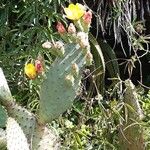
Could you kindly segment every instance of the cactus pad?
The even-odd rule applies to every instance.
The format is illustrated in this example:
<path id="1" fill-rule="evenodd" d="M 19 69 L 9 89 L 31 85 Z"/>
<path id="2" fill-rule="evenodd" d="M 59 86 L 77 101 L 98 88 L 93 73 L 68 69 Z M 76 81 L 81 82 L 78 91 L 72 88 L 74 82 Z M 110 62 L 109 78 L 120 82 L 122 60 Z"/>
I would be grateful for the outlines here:
<path id="1" fill-rule="evenodd" d="M 136 91 L 135 87 L 131 81 L 132 80 L 126 80 L 125 83 L 126 88 L 124 97 L 124 101 L 127 109 L 126 108 L 127 112 L 125 112 L 126 116 L 125 115 L 126 120 L 127 121 L 122 123 L 124 124 L 120 126 L 120 139 L 119 137 L 120 143 L 120 149 L 123 150 L 144 150 L 145 148 L 143 134 L 143 130 L 141 125 L 140 124 L 142 120 L 143 116 L 143 113 L 139 103 L 138 96 L 138 95 L 136 92 Z"/>
<path id="2" fill-rule="evenodd" d="M 6 150 L 6 132 L 2 129 L 0 127 L 0 150 Z"/>
<path id="3" fill-rule="evenodd" d="M 32 144 L 33 150 L 59 150 L 60 148 L 60 144 L 58 135 L 54 132 L 54 130 L 48 128 L 48 127 L 41 125 L 37 124 L 33 137 L 33 142 Z"/>
<path id="4" fill-rule="evenodd" d="M 65 45 L 65 52 L 64 56 L 55 60 L 47 73 L 47 80 L 46 78 L 41 86 L 40 97 L 40 106 L 39 115 L 41 120 L 42 118 L 42 122 L 49 122 L 53 119 L 57 117 L 65 111 L 71 106 L 74 99 L 75 98 L 77 89 L 78 89 L 81 78 L 81 75 L 74 77 L 74 80 L 71 80 L 73 78 L 70 78 L 70 82 L 72 84 L 67 84 L 69 83 L 66 79 L 71 72 L 72 68 L 72 64 L 76 63 L 80 69 L 82 68 L 85 62 L 85 57 L 81 50 L 79 45 L 75 44 L 67 44 L 69 45 Z"/>
<path id="5" fill-rule="evenodd" d="M 1 101 L 3 99 L 7 100 L 5 99 L 9 100 L 12 100 L 13 99 L 9 88 L 6 80 L 3 72 L 1 68 L 0 69 L 0 80 L 1 78 L 0 87 L 0 97 Z"/>
<path id="6" fill-rule="evenodd" d="M 13 103 L 8 110 L 8 112 L 9 116 L 13 117 L 18 122 L 21 127 L 27 138 L 29 143 L 30 143 L 32 138 L 32 134 L 33 134 L 36 122 L 36 119 L 34 115 L 24 108 L 21 108 L 23 107 L 16 105 L 18 104 Z"/>
<path id="7" fill-rule="evenodd" d="M 24 133 L 23 132 L 23 131 L 19 125 L 16 121 L 16 120 L 12 118 L 8 118 L 7 123 L 6 131 L 7 135 L 7 146 L 8 150 L 29 150 L 29 146 L 27 142 L 27 140 Z"/>
<path id="8" fill-rule="evenodd" d="M 0 128 L 6 127 L 5 126 L 7 118 L 7 113 L 5 109 L 0 105 Z"/>

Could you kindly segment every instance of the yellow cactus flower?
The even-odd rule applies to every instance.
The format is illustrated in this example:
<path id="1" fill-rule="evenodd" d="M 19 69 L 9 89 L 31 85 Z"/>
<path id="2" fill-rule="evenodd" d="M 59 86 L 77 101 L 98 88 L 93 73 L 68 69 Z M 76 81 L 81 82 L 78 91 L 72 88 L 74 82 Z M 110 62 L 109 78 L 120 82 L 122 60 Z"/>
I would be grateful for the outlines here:
<path id="1" fill-rule="evenodd" d="M 84 15 L 85 11 L 84 6 L 78 3 L 74 4 L 76 5 L 72 4 L 71 4 L 67 7 L 69 8 L 64 8 L 64 10 L 68 19 L 73 20 L 78 20 Z"/>
<path id="2" fill-rule="evenodd" d="M 35 79 L 35 78 L 37 74 L 35 66 L 31 63 L 27 63 L 29 64 L 25 64 L 24 71 L 27 76 L 31 79 Z"/>

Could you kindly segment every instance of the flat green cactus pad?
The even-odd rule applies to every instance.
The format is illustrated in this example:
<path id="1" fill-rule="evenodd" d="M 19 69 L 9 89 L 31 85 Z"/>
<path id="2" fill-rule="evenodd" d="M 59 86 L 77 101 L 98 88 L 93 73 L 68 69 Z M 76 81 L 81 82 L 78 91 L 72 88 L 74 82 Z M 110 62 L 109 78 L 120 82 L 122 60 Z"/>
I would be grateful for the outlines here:
<path id="1" fill-rule="evenodd" d="M 33 132 L 34 132 L 36 121 L 36 119 L 34 115 L 26 109 L 22 107 L 17 105 L 18 104 L 13 103 L 12 104 L 8 110 L 8 115 L 14 118 L 15 118 L 15 119 L 19 124 L 27 138 L 29 144 L 30 142 L 31 144 L 32 136 Z"/>
<path id="2" fill-rule="evenodd" d="M 5 109 L 0 105 L 0 128 L 1 128 L 5 127 L 7 118 L 7 114 Z"/>
<path id="3" fill-rule="evenodd" d="M 7 146 L 8 150 L 29 150 L 29 146 L 27 140 L 23 131 L 19 125 L 16 121 L 16 120 L 12 118 L 8 118 L 7 123 L 6 131 L 7 135 Z"/>
<path id="4" fill-rule="evenodd" d="M 120 125 L 119 137 L 120 143 L 120 149 L 123 150 L 145 150 L 144 136 L 143 132 L 143 128 L 140 124 L 142 120 L 143 116 L 143 113 L 139 102 L 138 95 L 135 88 L 134 84 L 130 81 L 132 80 L 126 80 L 125 83 L 126 88 L 124 96 L 124 100 L 126 108 L 125 111 L 127 111 L 123 114 L 127 115 L 125 117 L 126 122 L 122 122 L 124 123 Z"/>
<path id="5" fill-rule="evenodd" d="M 34 132 L 33 138 L 32 149 L 35 150 L 60 150 L 60 140 L 58 136 L 54 130 L 42 125 L 37 124 L 37 125 Z"/>
<path id="6" fill-rule="evenodd" d="M 0 127 L 0 150 L 6 150 L 6 132 L 2 129 Z"/>
<path id="7" fill-rule="evenodd" d="M 71 66 L 74 62 L 78 65 L 79 69 L 84 66 L 84 56 L 79 46 L 74 44 L 67 44 L 69 45 L 65 45 L 65 53 L 63 57 L 59 58 L 56 60 L 54 62 L 47 73 L 47 78 L 43 83 L 41 86 L 40 97 L 40 106 L 39 115 L 43 122 L 49 122 L 53 119 L 57 117 L 65 111 L 70 107 L 71 107 L 73 101 L 76 95 L 76 92 L 79 86 L 79 83 L 81 79 L 81 76 L 75 77 L 74 81 L 71 81 L 71 84 L 68 84 L 66 80 L 67 75 L 69 75 L 71 71 Z"/>
<path id="8" fill-rule="evenodd" d="M 9 87 L 6 80 L 3 72 L 1 68 L 0 69 L 0 102 L 3 100 L 13 100 Z"/>

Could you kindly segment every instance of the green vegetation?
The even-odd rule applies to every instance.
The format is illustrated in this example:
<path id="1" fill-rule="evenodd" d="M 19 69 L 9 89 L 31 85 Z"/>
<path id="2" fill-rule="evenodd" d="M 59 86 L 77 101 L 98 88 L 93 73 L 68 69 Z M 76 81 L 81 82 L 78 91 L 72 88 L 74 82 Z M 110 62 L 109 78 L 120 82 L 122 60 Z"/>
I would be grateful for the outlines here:
<path id="1" fill-rule="evenodd" d="M 7 145 L 7 150 L 21 149 L 23 144 L 25 150 L 33 149 L 40 150 L 49 149 L 60 150 L 149 150 L 150 148 L 150 91 L 150 82 L 149 63 L 150 59 L 149 48 L 150 44 L 149 29 L 150 21 L 149 23 L 150 14 L 149 10 L 150 4 L 148 0 L 144 1 L 140 0 L 134 1 L 120 0 L 116 1 L 104 0 L 100 2 L 95 0 L 91 1 L 75 0 L 22 0 L 18 1 L 14 0 L 1 0 L 0 3 L 0 103 L 0 149 L 5 150 Z M 82 5 L 74 5 L 67 7 L 71 2 L 75 3 L 80 2 Z M 83 9 L 84 4 L 88 10 Z"/>

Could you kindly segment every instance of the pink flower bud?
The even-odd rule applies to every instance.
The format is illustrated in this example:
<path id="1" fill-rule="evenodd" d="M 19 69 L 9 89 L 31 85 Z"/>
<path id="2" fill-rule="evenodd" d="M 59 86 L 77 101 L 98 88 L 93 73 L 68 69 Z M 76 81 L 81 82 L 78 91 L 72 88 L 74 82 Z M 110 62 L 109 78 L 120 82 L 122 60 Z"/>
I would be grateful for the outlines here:
<path id="1" fill-rule="evenodd" d="M 35 64 L 36 72 L 38 73 L 42 73 L 44 69 L 43 70 L 43 65 L 41 61 L 39 60 L 35 60 Z"/>
<path id="2" fill-rule="evenodd" d="M 56 26 L 56 28 L 58 32 L 58 33 L 62 34 L 66 32 L 66 30 L 62 23 L 60 22 L 58 22 Z"/>
<path id="3" fill-rule="evenodd" d="M 76 29 L 73 23 L 70 23 L 68 29 L 68 33 L 72 33 L 70 34 L 76 33 Z"/>
<path id="4" fill-rule="evenodd" d="M 84 23 L 89 24 L 87 25 L 91 24 L 92 16 L 92 12 L 91 11 L 87 11 L 87 13 L 86 11 L 83 17 L 83 19 Z"/>

